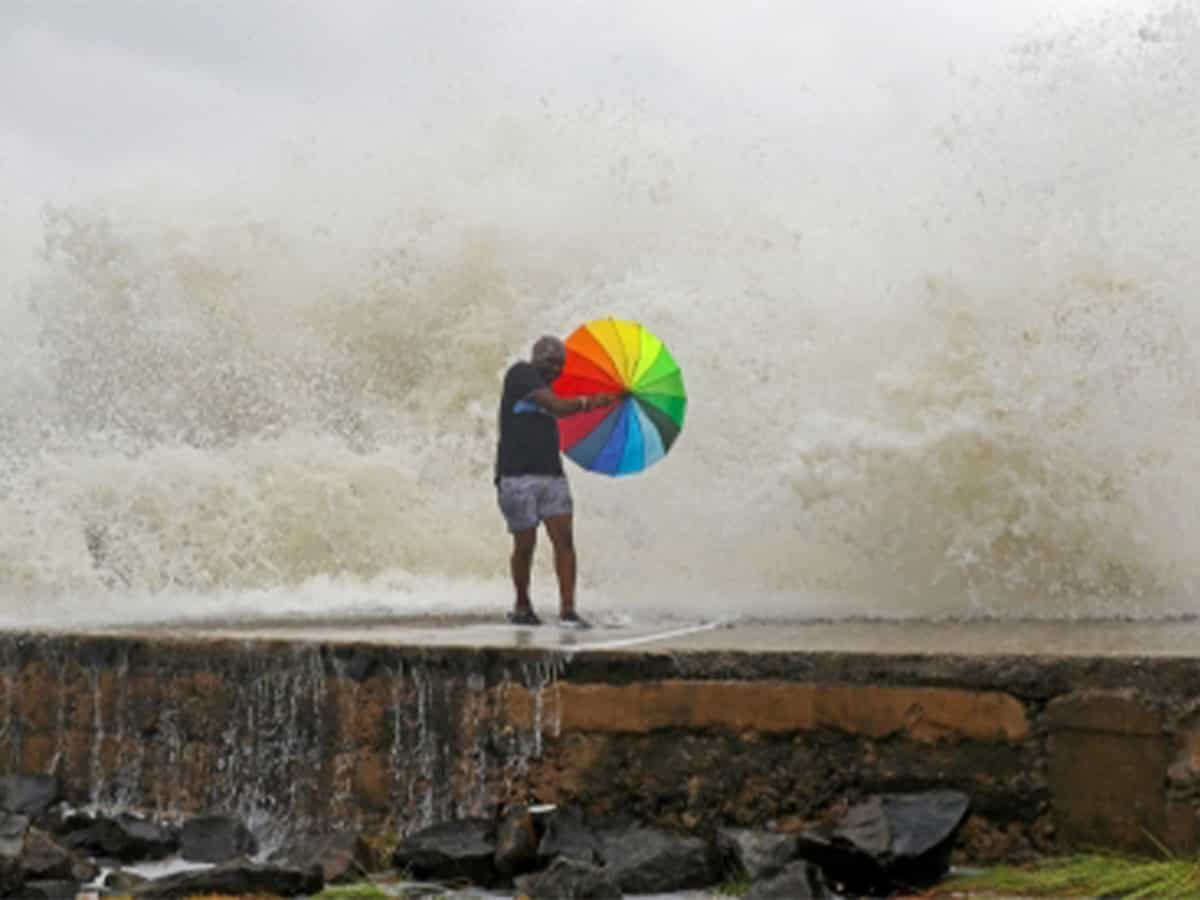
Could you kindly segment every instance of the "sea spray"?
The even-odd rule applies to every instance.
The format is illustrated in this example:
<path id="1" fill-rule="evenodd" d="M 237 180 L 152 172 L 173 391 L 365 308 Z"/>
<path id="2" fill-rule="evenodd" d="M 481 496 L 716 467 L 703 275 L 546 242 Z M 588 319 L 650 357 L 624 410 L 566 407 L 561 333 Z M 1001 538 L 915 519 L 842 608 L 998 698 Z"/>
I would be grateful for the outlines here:
<path id="1" fill-rule="evenodd" d="M 744 103 L 714 80 L 646 82 L 621 101 L 594 102 L 567 88 L 534 92 L 440 85 L 420 113 L 379 125 L 348 110 L 256 149 L 241 163 L 125 182 L 120 190 L 56 197 L 35 234 L 15 209 L 2 245 L 37 250 L 6 293 L 0 409 L 0 566 L 6 623 L 56 626 L 182 618 L 463 612 L 507 606 L 507 543 L 490 482 L 499 376 L 535 337 L 606 313 L 645 321 L 677 354 L 692 398 L 687 427 L 668 461 L 644 476 L 615 483 L 573 471 L 584 606 L 645 616 L 1148 617 L 1190 613 L 1200 573 L 1188 532 L 1200 498 L 1197 258 L 1190 242 L 1198 219 L 1200 28 L 1186 5 L 1153 12 L 1068 16 L 980 50 L 966 32 L 921 30 L 921 53 L 906 54 L 883 40 L 897 24 L 869 18 L 837 20 L 788 79 L 755 84 L 754 69 L 733 69 Z M 534 576 L 539 606 L 554 606 L 553 574 L 544 547 Z M 785 46 L 765 45 L 763 59 L 786 60 Z"/>

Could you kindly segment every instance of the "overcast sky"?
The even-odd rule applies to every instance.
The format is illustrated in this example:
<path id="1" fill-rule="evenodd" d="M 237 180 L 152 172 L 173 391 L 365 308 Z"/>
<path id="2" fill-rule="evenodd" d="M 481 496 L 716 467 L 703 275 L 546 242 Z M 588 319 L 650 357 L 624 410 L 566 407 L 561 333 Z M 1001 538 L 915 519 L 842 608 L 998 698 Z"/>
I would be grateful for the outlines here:
<path id="1" fill-rule="evenodd" d="M 782 122 L 803 94 L 846 106 L 846 115 L 867 115 L 879 96 L 935 101 L 940 75 L 1079 15 L 1095 15 L 1112 5 L 1098 0 L 1059 0 L 1046 12 L 1036 0 L 973 3 L 951 0 L 820 2 L 571 2 L 567 0 L 400 0 L 141 0 L 6 0 L 0 6 L 0 184 L 50 187 L 154 163 L 243 149 L 331 121 L 353 122 L 367 130 L 427 109 L 458 104 L 494 112 L 508 103 L 647 104 L 665 114 L 700 119 L 741 114 Z"/>

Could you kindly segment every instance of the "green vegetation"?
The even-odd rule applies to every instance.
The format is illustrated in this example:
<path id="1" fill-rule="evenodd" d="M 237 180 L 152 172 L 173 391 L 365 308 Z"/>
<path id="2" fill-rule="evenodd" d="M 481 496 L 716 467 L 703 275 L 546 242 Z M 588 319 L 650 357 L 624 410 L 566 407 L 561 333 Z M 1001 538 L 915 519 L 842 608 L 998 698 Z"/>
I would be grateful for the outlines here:
<path id="1" fill-rule="evenodd" d="M 979 874 L 951 879 L 938 886 L 937 894 L 965 891 L 984 895 L 1034 897 L 1094 897 L 1147 898 L 1200 896 L 1200 860 L 1169 859 L 1153 860 L 1109 856 L 1098 854 L 1083 854 L 1024 866 L 1000 866 Z"/>
<path id="2" fill-rule="evenodd" d="M 394 900 L 397 894 L 389 894 L 370 882 L 358 882 L 353 884 L 337 886 L 328 886 L 321 893 L 316 895 L 314 900 Z"/>
<path id="3" fill-rule="evenodd" d="M 751 887 L 752 883 L 751 879 L 745 874 L 736 874 L 730 876 L 727 880 L 712 890 L 715 895 L 723 897 L 741 897 L 748 893 Z"/>

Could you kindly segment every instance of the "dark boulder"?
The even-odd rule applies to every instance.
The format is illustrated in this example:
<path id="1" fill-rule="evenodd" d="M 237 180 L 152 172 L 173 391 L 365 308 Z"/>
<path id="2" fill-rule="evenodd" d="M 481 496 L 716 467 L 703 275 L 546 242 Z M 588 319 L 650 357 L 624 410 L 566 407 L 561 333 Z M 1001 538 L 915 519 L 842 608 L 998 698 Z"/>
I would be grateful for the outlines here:
<path id="1" fill-rule="evenodd" d="M 581 813 L 573 809 L 559 808 L 543 817 L 543 829 L 537 850 L 537 867 L 546 868 L 557 858 L 562 857 L 590 864 L 597 864 L 603 861 L 600 837 L 585 822 Z"/>
<path id="2" fill-rule="evenodd" d="M 271 860 L 299 867 L 315 864 L 320 865 L 326 884 L 344 884 L 360 880 L 369 872 L 375 869 L 375 857 L 363 836 L 348 832 L 327 835 L 314 835 L 300 839 L 272 855 Z"/>
<path id="3" fill-rule="evenodd" d="M 192 862 L 223 863 L 241 856 L 251 856 L 257 852 L 258 846 L 253 834 L 239 820 L 223 815 L 205 815 L 188 820 L 181 830 L 179 837 L 179 851 L 183 859 Z"/>
<path id="4" fill-rule="evenodd" d="M 515 883 L 520 896 L 526 896 L 532 900 L 617 900 L 623 896 L 621 890 L 604 868 L 567 857 L 560 857 L 555 860 L 547 870 L 517 878 Z"/>
<path id="5" fill-rule="evenodd" d="M 496 848 L 494 825 L 491 821 L 480 819 L 464 819 L 433 826 L 409 836 L 398 845 L 393 854 L 393 865 L 421 879 L 446 880 L 465 879 L 476 885 L 488 886 L 496 882 L 497 875 L 494 863 Z"/>
<path id="6" fill-rule="evenodd" d="M 72 816 L 62 823 L 59 840 L 65 847 L 85 852 L 94 856 L 127 862 L 166 858 L 178 848 L 178 838 L 171 829 L 128 814 L 122 814 L 114 818 L 103 816 L 89 817 L 80 815 Z"/>
<path id="7" fill-rule="evenodd" d="M 183 872 L 145 882 L 133 890 L 131 896 L 138 898 L 180 898 L 206 894 L 225 894 L 229 895 L 264 894 L 275 896 L 297 896 L 318 894 L 324 889 L 324 883 L 320 867 L 315 865 L 307 869 L 258 864 L 242 859 L 210 868 Z"/>
<path id="8" fill-rule="evenodd" d="M 799 860 L 790 863 L 770 877 L 755 882 L 744 896 L 742 900 L 819 900 L 830 896 L 823 879 L 821 870 L 807 861 Z"/>
<path id="9" fill-rule="evenodd" d="M 602 851 L 608 873 L 623 891 L 629 893 L 663 893 L 707 886 L 719 881 L 719 872 L 714 855 L 706 842 L 697 838 L 680 836 L 654 828 L 632 827 L 601 832 Z"/>
<path id="10" fill-rule="evenodd" d="M 180 845 L 180 837 L 177 829 L 127 814 L 122 814 L 116 817 L 117 824 L 124 832 L 128 839 L 130 852 L 137 854 L 139 859 L 157 860 L 169 856 L 177 851 Z"/>
<path id="11" fill-rule="evenodd" d="M 110 892 L 120 894 L 127 894 L 149 881 L 146 877 L 133 872 L 118 869 L 106 873 L 102 881 L 103 886 Z"/>
<path id="12" fill-rule="evenodd" d="M 964 792 L 943 790 L 914 794 L 900 794 L 883 797 L 883 811 L 890 823 L 893 836 L 890 851 L 895 859 L 928 859 L 937 855 L 948 861 L 952 842 L 967 818 L 970 806 L 969 798 Z M 938 871 L 938 877 L 946 872 L 944 867 Z"/>
<path id="13" fill-rule="evenodd" d="M 65 880 L 40 880 L 36 881 L 27 881 L 20 887 L 19 896 L 25 900 L 75 900 L 81 889 L 81 884 L 75 881 Z"/>
<path id="14" fill-rule="evenodd" d="M 23 883 L 22 858 L 29 829 L 29 820 L 26 816 L 0 812 L 0 895 L 7 896 L 19 889 Z"/>
<path id="15" fill-rule="evenodd" d="M 502 876 L 508 878 L 531 871 L 537 867 L 539 840 L 534 818 L 525 806 L 517 806 L 508 810 L 500 822 L 497 829 L 494 862 L 497 872 Z"/>
<path id="16" fill-rule="evenodd" d="M 874 796 L 851 808 L 832 830 L 799 835 L 798 854 L 820 866 L 835 885 L 854 893 L 876 894 L 933 884 L 947 872 L 954 839 L 965 820 L 969 809 L 969 799 L 962 792 L 946 790 L 920 793 Z"/>
<path id="17" fill-rule="evenodd" d="M 7 774 L 0 777 L 0 810 L 32 817 L 42 814 L 61 798 L 61 788 L 59 780 L 56 776 L 38 774 L 32 775 Z"/>
<path id="18" fill-rule="evenodd" d="M 0 812 L 0 858 L 18 859 L 24 847 L 25 839 L 30 827 L 30 821 L 28 817 L 17 814 Z"/>
<path id="19" fill-rule="evenodd" d="M 797 855 L 798 842 L 795 836 L 745 829 L 719 829 L 717 833 L 717 847 L 728 868 L 743 873 L 753 881 L 758 881 L 782 871 Z"/>
<path id="20" fill-rule="evenodd" d="M 36 828 L 30 828 L 26 835 L 20 861 L 23 880 L 29 881 L 71 881 L 77 883 L 88 883 L 99 874 L 99 869 L 91 860 L 60 845 L 48 834 Z"/>

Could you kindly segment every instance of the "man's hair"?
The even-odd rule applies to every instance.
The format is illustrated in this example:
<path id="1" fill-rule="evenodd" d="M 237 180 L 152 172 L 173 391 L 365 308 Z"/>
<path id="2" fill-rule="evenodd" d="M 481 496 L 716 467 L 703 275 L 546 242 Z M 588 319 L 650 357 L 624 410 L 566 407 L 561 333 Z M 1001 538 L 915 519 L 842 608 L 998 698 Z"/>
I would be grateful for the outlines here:
<path id="1" fill-rule="evenodd" d="M 565 361 L 566 349 L 562 341 L 552 336 L 542 336 L 533 345 L 531 355 L 531 362 L 535 365 L 546 363 L 560 363 Z"/>

